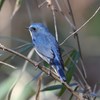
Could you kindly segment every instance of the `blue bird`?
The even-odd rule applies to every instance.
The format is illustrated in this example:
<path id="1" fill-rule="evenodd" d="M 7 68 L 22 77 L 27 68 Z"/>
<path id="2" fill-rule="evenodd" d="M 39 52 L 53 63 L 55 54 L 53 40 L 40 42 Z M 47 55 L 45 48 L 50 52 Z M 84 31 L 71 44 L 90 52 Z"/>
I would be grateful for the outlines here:
<path id="1" fill-rule="evenodd" d="M 48 28 L 41 23 L 34 23 L 30 25 L 29 28 L 28 28 L 32 38 L 32 42 L 34 45 L 35 50 L 39 56 L 49 64 L 51 65 L 51 66 L 55 71 L 60 78 L 61 81 L 66 81 L 66 78 L 64 73 L 64 69 L 63 62 L 60 51 L 59 46 L 54 36 L 49 32 Z"/>

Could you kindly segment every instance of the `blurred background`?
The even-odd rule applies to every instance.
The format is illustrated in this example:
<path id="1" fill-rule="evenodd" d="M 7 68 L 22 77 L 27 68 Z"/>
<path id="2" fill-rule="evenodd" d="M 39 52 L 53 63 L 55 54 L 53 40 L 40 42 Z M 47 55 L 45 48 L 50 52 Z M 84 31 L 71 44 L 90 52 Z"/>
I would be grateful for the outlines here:
<path id="1" fill-rule="evenodd" d="M 6 46 L 11 48 L 15 48 L 21 44 L 19 42 L 15 42 L 14 39 L 17 38 L 21 40 L 25 43 L 30 42 L 31 44 L 31 38 L 29 32 L 25 28 L 31 24 L 33 22 L 41 22 L 45 24 L 53 34 L 54 36 L 55 34 L 53 19 L 52 13 L 50 9 L 50 7 L 49 9 L 45 3 L 41 8 L 37 7 L 45 0 L 19 0 L 21 1 L 21 5 L 17 6 L 19 5 L 16 6 L 16 0 L 5 0 L 1 8 L 0 13 L 0 43 L 1 43 Z M 100 39 L 100 10 L 93 19 L 83 28 L 77 33 L 79 33 L 79 37 L 83 60 L 85 67 L 87 75 L 87 80 L 90 86 L 94 87 L 95 83 L 100 82 L 100 76 L 99 78 L 100 72 L 100 45 L 99 47 Z M 100 0 L 70 0 L 71 5 L 73 12 L 77 28 L 79 28 L 86 20 L 92 16 L 95 11 L 100 5 Z M 65 21 L 65 19 L 63 15 L 62 15 L 58 12 L 56 12 L 57 25 L 59 42 L 60 43 L 73 31 L 67 21 Z M 61 7 L 64 13 L 70 18 L 68 14 L 69 12 L 68 7 L 67 0 L 58 0 Z M 77 44 L 75 41 L 74 37 L 72 36 L 71 38 L 66 41 L 66 43 L 64 43 L 64 46 L 70 46 L 77 49 Z M 4 73 L 3 69 L 1 67 L 0 74 L 0 81 L 4 80 L 9 74 L 9 73 Z M 16 61 L 12 61 L 12 64 L 14 64 L 18 66 L 19 67 L 21 67 L 20 61 L 18 60 L 19 58 L 18 57 Z M 0 60 L 3 60 L 4 58 L 0 56 Z M 58 6 L 53 2 L 56 8 Z M 33 76 L 29 75 L 30 79 L 29 80 L 32 78 L 32 77 Z M 6 70 L 6 66 L 4 69 Z M 0 52 L 2 52 L 1 49 Z M 7 72 L 9 70 L 5 71 Z M 11 38 L 13 39 L 8 39 Z M 99 86 L 98 89 L 100 88 Z"/>

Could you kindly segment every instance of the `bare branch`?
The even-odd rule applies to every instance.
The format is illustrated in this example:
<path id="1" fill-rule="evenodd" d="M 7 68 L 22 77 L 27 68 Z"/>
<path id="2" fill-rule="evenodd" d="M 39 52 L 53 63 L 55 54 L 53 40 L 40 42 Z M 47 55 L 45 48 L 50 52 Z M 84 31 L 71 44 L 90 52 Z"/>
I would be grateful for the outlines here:
<path id="1" fill-rule="evenodd" d="M 21 57 L 22 58 L 28 61 L 34 65 L 35 66 L 39 65 L 38 64 L 38 63 L 30 59 L 29 59 L 23 55 L 17 52 L 6 47 L 0 43 L 0 49 L 3 49 L 1 50 L 6 51 L 14 54 Z"/>
<path id="2" fill-rule="evenodd" d="M 47 8 L 48 6 L 51 10 L 53 15 L 54 26 L 55 30 L 55 36 L 57 41 L 58 41 L 58 37 L 57 26 L 56 21 L 55 10 L 54 6 L 51 1 L 52 0 L 46 0 L 48 4 L 47 3 Z"/>
<path id="3" fill-rule="evenodd" d="M 51 8 L 53 15 L 54 25 L 55 31 L 56 39 L 58 42 L 58 35 L 57 28 L 56 19 L 54 7 L 52 4 Z"/>
<path id="4" fill-rule="evenodd" d="M 8 98 L 11 98 L 11 95 L 13 90 L 18 82 L 22 76 L 24 71 L 25 71 L 26 67 L 27 67 L 28 61 L 26 60 L 19 75 L 15 82 L 13 84 L 9 91 L 10 91 L 8 95 Z M 33 50 L 32 48 L 27 57 L 29 60 L 31 58 L 34 51 L 34 47 Z"/>
<path id="5" fill-rule="evenodd" d="M 82 25 L 74 32 L 69 35 L 62 43 L 59 44 L 62 45 L 69 39 L 69 38 L 75 34 L 76 34 L 76 32 L 80 31 L 86 24 L 90 22 L 90 20 L 92 20 L 99 11 L 100 9 L 100 5 L 98 8 L 92 16 Z"/>
<path id="6" fill-rule="evenodd" d="M 38 6 L 40 9 L 47 1 L 46 0 L 39 5 Z"/>
<path id="7" fill-rule="evenodd" d="M 56 3 L 58 7 L 59 11 L 65 18 L 65 19 L 69 24 L 72 28 L 76 28 L 75 27 L 73 24 L 65 14 L 62 10 L 59 4 L 58 0 L 55 0 Z"/>
<path id="8" fill-rule="evenodd" d="M 29 60 L 31 58 L 34 52 L 34 48 L 32 48 L 29 53 L 27 57 Z M 24 64 L 22 70 L 22 74 L 24 72 L 27 66 L 28 62 L 27 59 Z"/>
<path id="9" fill-rule="evenodd" d="M 84 82 L 87 87 L 89 86 L 82 73 L 79 67 L 73 60 L 70 56 L 69 57 L 71 61 L 75 66 L 78 71 Z"/>
<path id="10" fill-rule="evenodd" d="M 81 66 L 83 70 L 84 74 L 84 77 L 86 80 L 87 76 L 84 64 L 82 59 L 80 57 L 79 61 L 80 59 Z"/>
<path id="11" fill-rule="evenodd" d="M 10 67 L 14 69 L 18 69 L 16 67 L 4 62 L 0 61 L 0 64 L 2 64 Z"/>
<path id="12" fill-rule="evenodd" d="M 36 100 L 39 100 L 39 97 L 41 89 L 42 80 L 43 72 L 38 79 L 38 82 L 37 87 L 38 87 L 36 95 Z"/>
<path id="13" fill-rule="evenodd" d="M 13 12 L 11 16 L 11 20 L 13 17 L 19 9 L 21 5 L 21 3 L 20 5 L 21 0 L 16 0 L 15 6 Z"/>
<path id="14" fill-rule="evenodd" d="M 81 62 L 83 73 L 82 73 L 85 78 L 86 78 L 87 75 L 86 74 L 85 67 L 84 66 L 82 54 L 81 49 L 79 37 L 78 33 L 76 31 L 76 34 L 74 36 L 76 39 L 79 53 L 80 54 Z M 77 29 L 74 16 L 73 11 L 71 5 L 70 0 L 67 0 L 68 4 L 69 12 L 71 13 L 69 13 L 71 17 L 73 24 L 75 27 L 76 28 L 72 27 L 72 29 L 74 33 Z"/>
<path id="15" fill-rule="evenodd" d="M 33 22 L 32 18 L 32 14 L 30 9 L 30 5 L 29 5 L 27 0 L 25 2 L 28 14 L 29 20 L 30 20 L 30 24 Z"/>
<path id="16" fill-rule="evenodd" d="M 76 92 L 72 89 L 71 88 L 66 82 L 62 82 L 58 76 L 53 72 L 55 71 L 52 71 L 44 66 L 37 65 L 39 64 L 33 60 L 30 59 L 21 54 L 6 47 L 4 45 L 0 44 L 0 49 L 5 50 L 3 51 L 7 51 L 16 55 L 28 61 L 36 67 L 38 66 L 39 70 L 40 69 L 47 74 L 49 73 L 47 72 L 51 72 L 50 76 L 54 78 L 54 79 L 58 81 L 64 85 L 65 85 L 66 88 L 76 97 L 80 100 L 82 100 Z"/>

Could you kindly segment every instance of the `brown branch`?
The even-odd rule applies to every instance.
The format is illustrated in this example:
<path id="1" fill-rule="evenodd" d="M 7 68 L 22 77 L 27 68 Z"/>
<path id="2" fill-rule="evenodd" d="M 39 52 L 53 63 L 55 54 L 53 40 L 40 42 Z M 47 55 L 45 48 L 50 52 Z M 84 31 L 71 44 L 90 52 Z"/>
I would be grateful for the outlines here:
<path id="1" fill-rule="evenodd" d="M 70 13 L 71 18 L 73 23 L 75 27 L 75 28 L 72 27 L 73 32 L 75 32 L 77 30 L 75 20 L 72 9 L 70 2 L 70 0 L 67 0 Z M 82 56 L 81 49 L 79 39 L 78 33 L 76 32 L 74 36 L 76 37 L 78 48 L 80 55 L 80 56 L 82 60 Z"/>
<path id="2" fill-rule="evenodd" d="M 55 33 L 56 40 L 58 41 L 58 35 L 57 26 L 56 22 L 57 24 L 56 19 L 55 10 L 56 12 L 56 10 L 53 4 L 52 5 L 52 0 L 46 0 L 47 2 L 47 7 L 49 7 L 50 8 L 52 12 L 54 25 Z"/>
<path id="3" fill-rule="evenodd" d="M 41 88 L 42 80 L 43 72 L 38 79 L 38 83 L 37 86 L 38 88 L 36 94 L 36 100 L 39 100 L 39 96 L 41 91 Z"/>
<path id="4" fill-rule="evenodd" d="M 0 64 L 7 66 L 11 67 L 9 68 L 18 69 L 14 66 L 9 64 L 2 61 L 0 61 Z"/>
<path id="5" fill-rule="evenodd" d="M 81 61 L 83 73 L 81 71 L 81 76 L 83 77 L 84 81 L 88 87 L 88 85 L 85 79 L 86 77 L 87 79 L 86 71 L 84 66 L 82 53 L 81 50 L 80 42 L 78 33 L 77 31 L 74 35 L 74 37 L 75 37 L 77 42 L 77 46 L 79 51 Z M 70 0 L 67 0 L 68 4 L 69 10 L 70 13 L 69 13 L 71 17 L 73 25 L 76 27 L 74 28 L 73 26 L 72 29 L 74 33 L 77 29 L 74 16 L 73 11 L 71 5 Z M 79 73 L 80 73 L 80 72 L 79 71 Z M 82 76 L 82 74 L 83 74 L 83 75 Z"/>
<path id="6" fill-rule="evenodd" d="M 59 12 L 63 17 L 64 15 L 65 20 L 68 22 L 71 27 L 75 28 L 75 26 L 73 24 L 65 14 L 62 10 L 58 2 L 58 0 L 55 0 L 55 1 L 57 5 L 58 9 L 57 9 L 53 7 L 55 9 L 52 9 L 56 12 Z M 38 5 L 39 8 L 43 6 L 46 2 L 47 3 L 47 7 L 50 7 L 52 3 L 51 4 L 51 0 L 45 0 L 44 2 Z"/>
<path id="7" fill-rule="evenodd" d="M 63 11 L 62 8 L 61 8 L 59 3 L 58 0 L 55 0 L 56 4 L 57 4 L 58 10 L 57 9 L 55 10 L 59 12 L 63 15 L 61 16 L 64 16 L 65 20 L 67 21 L 72 28 L 75 28 L 74 24 L 73 24 Z"/>
<path id="8" fill-rule="evenodd" d="M 0 49 L 3 49 L 1 50 L 6 51 L 16 55 L 19 56 L 24 59 L 28 61 L 34 65 L 35 66 L 39 65 L 38 64 L 38 63 L 30 59 L 29 59 L 25 56 L 13 50 L 6 47 L 0 43 Z"/>
<path id="9" fill-rule="evenodd" d="M 8 48 L 1 44 L 0 45 L 0 49 L 3 49 L 1 50 L 6 51 L 14 54 L 28 61 L 36 67 L 38 66 L 39 70 L 40 69 L 47 74 L 49 73 L 47 72 L 51 72 L 50 75 L 52 77 L 56 80 L 63 84 L 64 86 L 65 84 L 66 89 L 68 89 L 74 96 L 80 100 L 82 100 L 76 92 L 65 82 L 62 82 L 56 74 L 52 71 L 48 69 L 44 66 L 37 65 L 39 64 L 33 60 L 29 59 L 23 55 L 15 51 Z"/>
<path id="10" fill-rule="evenodd" d="M 92 16 L 83 24 L 74 32 L 72 33 L 66 38 L 65 39 L 62 43 L 59 44 L 62 45 L 68 40 L 68 39 L 79 31 L 88 23 L 92 20 L 99 11 L 100 10 L 100 6 L 99 6 Z"/>

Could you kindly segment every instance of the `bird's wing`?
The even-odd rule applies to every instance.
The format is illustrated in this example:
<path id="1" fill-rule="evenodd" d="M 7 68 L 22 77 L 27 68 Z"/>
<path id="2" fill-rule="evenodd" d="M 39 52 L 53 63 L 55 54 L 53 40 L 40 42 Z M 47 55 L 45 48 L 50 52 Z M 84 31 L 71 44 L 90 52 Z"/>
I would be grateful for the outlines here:
<path id="1" fill-rule="evenodd" d="M 35 50 L 40 57 L 48 63 L 49 63 L 52 61 L 50 60 L 54 58 L 53 52 L 49 49 L 45 49 L 44 50 L 43 46 L 40 48 L 43 50 L 36 49 Z M 42 48 L 43 48 L 43 49 L 42 49 Z"/>
<path id="2" fill-rule="evenodd" d="M 56 57 L 52 60 L 56 60 L 56 62 L 58 62 L 62 67 L 64 70 L 63 61 L 61 55 L 60 48 L 58 43 L 55 38 L 51 36 L 52 39 L 51 44 L 52 45 L 51 49 L 53 53 L 53 55 Z M 49 37 L 49 42 L 50 40 L 50 35 Z"/>
<path id="3" fill-rule="evenodd" d="M 42 35 L 41 36 L 37 38 L 35 48 L 36 51 L 41 58 L 49 63 L 50 63 L 51 59 L 55 58 L 54 57 L 54 53 L 52 49 L 52 45 L 48 38 L 46 37 L 48 36 Z M 51 41 L 52 41 L 52 40 L 51 39 Z"/>

